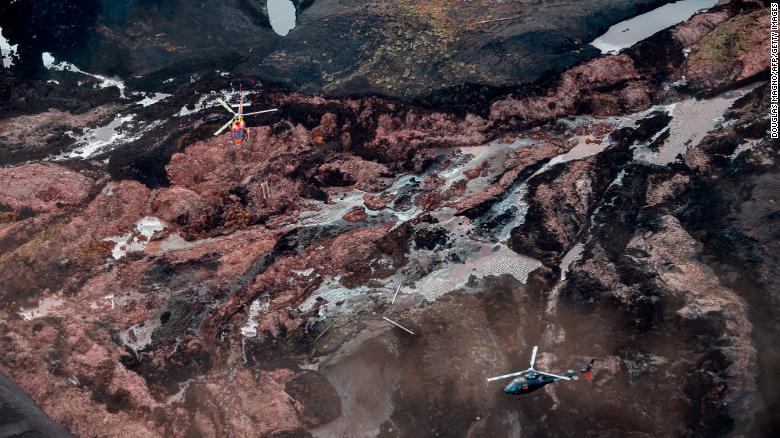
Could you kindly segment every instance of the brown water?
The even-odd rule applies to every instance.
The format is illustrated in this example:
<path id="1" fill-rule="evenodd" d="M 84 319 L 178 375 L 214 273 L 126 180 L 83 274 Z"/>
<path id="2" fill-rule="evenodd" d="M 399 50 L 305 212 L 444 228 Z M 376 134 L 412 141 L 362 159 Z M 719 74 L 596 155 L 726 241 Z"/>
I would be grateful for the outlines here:
<path id="1" fill-rule="evenodd" d="M 639 161 L 657 165 L 666 165 L 674 161 L 678 155 L 683 154 L 691 147 L 695 146 L 712 130 L 722 121 L 722 115 L 740 98 L 762 84 L 755 83 L 738 89 L 727 91 L 715 97 L 708 99 L 698 99 L 692 98 L 681 101 L 666 107 L 668 112 L 672 117 L 669 127 L 663 132 L 668 131 L 669 135 L 657 152 L 641 147 L 635 150 L 635 158 Z"/>
<path id="2" fill-rule="evenodd" d="M 682 0 L 662 6 L 649 12 L 611 26 L 606 33 L 595 39 L 591 44 L 605 53 L 615 53 L 651 36 L 657 32 L 686 20 L 699 10 L 710 8 L 716 4 L 718 0 Z"/>

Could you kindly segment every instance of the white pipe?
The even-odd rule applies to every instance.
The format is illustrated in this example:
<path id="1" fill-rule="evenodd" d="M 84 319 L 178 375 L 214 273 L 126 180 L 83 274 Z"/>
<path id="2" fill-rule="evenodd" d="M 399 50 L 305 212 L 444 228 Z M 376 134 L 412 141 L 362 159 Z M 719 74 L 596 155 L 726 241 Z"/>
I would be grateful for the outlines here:
<path id="1" fill-rule="evenodd" d="M 392 298 L 391 304 L 395 304 L 394 303 L 399 292 L 401 287 L 401 284 L 399 284 L 395 292 L 393 299 Z"/>
<path id="2" fill-rule="evenodd" d="M 385 320 L 398 327 L 413 335 L 414 335 L 414 332 L 389 319 L 389 318 L 383 316 L 382 318 Z"/>

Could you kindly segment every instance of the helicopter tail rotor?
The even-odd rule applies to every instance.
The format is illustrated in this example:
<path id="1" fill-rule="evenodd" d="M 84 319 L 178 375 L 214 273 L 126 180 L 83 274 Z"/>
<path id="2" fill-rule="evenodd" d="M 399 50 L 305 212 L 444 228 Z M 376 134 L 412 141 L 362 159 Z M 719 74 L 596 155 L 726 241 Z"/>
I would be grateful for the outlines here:
<path id="1" fill-rule="evenodd" d="M 591 359 L 591 361 L 582 369 L 581 374 L 584 375 L 586 379 L 590 379 L 592 378 L 592 374 L 591 370 L 594 363 L 596 359 Z"/>
<path id="2" fill-rule="evenodd" d="M 243 114 L 243 106 L 244 96 L 243 91 L 243 87 L 241 84 L 239 94 L 240 98 L 239 109 L 239 116 L 242 116 Z"/>

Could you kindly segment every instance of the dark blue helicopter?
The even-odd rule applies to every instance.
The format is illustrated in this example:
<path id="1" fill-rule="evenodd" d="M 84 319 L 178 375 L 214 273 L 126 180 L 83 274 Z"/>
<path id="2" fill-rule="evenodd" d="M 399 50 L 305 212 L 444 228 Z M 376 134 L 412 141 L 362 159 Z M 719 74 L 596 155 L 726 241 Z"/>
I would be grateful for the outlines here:
<path id="1" fill-rule="evenodd" d="M 539 346 L 534 346 L 529 368 L 523 371 L 515 372 L 486 379 L 488 382 L 515 377 L 504 389 L 504 393 L 515 395 L 526 394 L 535 391 L 548 384 L 556 382 L 560 380 L 578 380 L 582 378 L 590 379 L 592 375 L 591 368 L 596 359 L 593 359 L 580 371 L 569 370 L 559 375 L 544 372 L 534 369 L 534 365 L 537 352 Z"/>

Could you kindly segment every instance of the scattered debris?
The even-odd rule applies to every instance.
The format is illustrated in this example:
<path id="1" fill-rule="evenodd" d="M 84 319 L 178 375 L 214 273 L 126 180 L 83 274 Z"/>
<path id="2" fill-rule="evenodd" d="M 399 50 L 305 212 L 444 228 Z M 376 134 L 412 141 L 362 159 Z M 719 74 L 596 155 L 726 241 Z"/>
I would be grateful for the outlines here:
<path id="1" fill-rule="evenodd" d="M 260 186 L 263 199 L 267 200 L 271 198 L 271 191 L 268 182 L 262 182 Z"/>
<path id="2" fill-rule="evenodd" d="M 499 18 L 493 19 L 483 20 L 475 22 L 473 23 L 476 24 L 483 24 L 495 22 L 504 21 L 520 18 L 523 16 L 521 15 L 515 15 L 517 16 Z"/>
<path id="3" fill-rule="evenodd" d="M 401 284 L 399 284 L 392 299 L 391 304 L 395 304 L 394 303 L 399 292 L 401 287 Z"/>
<path id="4" fill-rule="evenodd" d="M 413 335 L 415 334 L 414 332 L 404 327 L 398 323 L 389 319 L 389 318 L 383 316 L 382 318 L 387 321 L 396 326 Z"/>
<path id="5" fill-rule="evenodd" d="M 315 339 L 312 344 L 312 345 L 316 344 L 317 341 L 334 325 L 335 325 L 335 322 L 329 324 Z"/>

